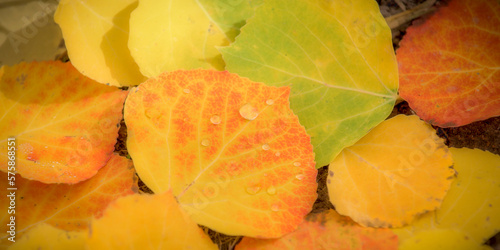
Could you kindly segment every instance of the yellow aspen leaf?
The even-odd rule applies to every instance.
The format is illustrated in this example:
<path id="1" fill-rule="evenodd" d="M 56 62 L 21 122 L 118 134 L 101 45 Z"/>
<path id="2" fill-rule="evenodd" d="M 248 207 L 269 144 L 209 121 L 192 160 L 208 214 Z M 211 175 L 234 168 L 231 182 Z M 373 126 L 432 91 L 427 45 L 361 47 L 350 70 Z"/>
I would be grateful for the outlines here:
<path id="1" fill-rule="evenodd" d="M 88 245 L 89 249 L 217 249 L 217 247 L 196 223 L 192 221 L 186 213 L 180 209 L 177 202 L 171 192 L 169 191 L 162 194 L 152 195 L 141 195 L 137 194 L 118 199 L 115 203 L 111 204 L 100 219 L 93 220 L 88 241 Z"/>
<path id="2" fill-rule="evenodd" d="M 4 66 L 0 71 L 0 149 L 0 164 L 0 170 L 6 172 L 8 159 L 7 154 L 8 138 L 15 138 L 15 145 L 8 145 L 16 147 L 16 170 L 23 178 L 49 183 L 75 183 L 92 177 L 111 157 L 118 134 L 119 124 L 122 117 L 123 105 L 127 92 L 116 88 L 100 84 L 80 74 L 71 64 L 53 61 L 42 62 L 22 63 L 12 67 Z"/>
<path id="3" fill-rule="evenodd" d="M 355 144 L 343 150 L 339 156 L 330 164 L 327 183 L 330 199 L 339 213 L 350 217 L 355 221 L 365 226 L 380 227 L 401 227 L 411 222 L 416 216 L 438 208 L 451 184 L 455 172 L 452 167 L 453 163 L 451 156 L 443 140 L 437 137 L 433 128 L 422 121 L 416 116 L 409 116 L 399 115 L 381 123 Z"/>
<path id="4" fill-rule="evenodd" d="M 398 241 L 397 236 L 388 229 L 372 228 L 363 227 L 353 221 L 348 217 L 341 216 L 334 210 L 330 210 L 319 214 L 312 214 L 300 225 L 297 230 L 278 239 L 259 239 L 246 237 L 236 246 L 236 250 L 255 249 L 319 249 L 340 249 L 344 250 L 365 249 L 397 249 L 398 245 Z"/>
<path id="5" fill-rule="evenodd" d="M 132 57 L 128 48 L 129 32 L 129 23 L 130 13 L 137 7 L 137 0 L 109 0 L 105 1 L 97 0 L 61 0 L 55 14 L 54 18 L 61 28 L 70 60 L 81 73 L 98 82 L 118 86 L 136 85 L 147 79 L 140 73 L 139 68 Z"/>
<path id="6" fill-rule="evenodd" d="M 462 232 L 458 230 L 450 229 L 445 230 L 441 229 L 433 229 L 425 231 L 420 231 L 410 238 L 402 242 L 401 243 L 398 249 L 401 250 L 410 250 L 433 249 L 473 250 L 486 250 L 491 249 L 490 247 L 481 245 L 479 244 Z"/>
<path id="7" fill-rule="evenodd" d="M 141 180 L 157 194 L 171 189 L 180 204 L 197 223 L 229 235 L 242 235 L 272 238 L 293 231 L 311 209 L 317 195 L 316 171 L 310 139 L 289 106 L 288 98 L 290 89 L 286 87 L 270 87 L 227 72 L 200 70 L 166 72 L 143 83 L 139 87 L 131 89 L 125 105 L 125 120 L 128 130 L 127 146 Z"/>
<path id="8" fill-rule="evenodd" d="M 479 248 L 490 238 L 500 231 L 500 178 L 500 156 L 477 149 L 459 148 L 450 148 L 454 162 L 454 167 L 458 173 L 457 177 L 451 186 L 439 209 L 424 215 L 406 227 L 392 230 L 401 237 L 401 244 L 417 247 L 416 239 L 421 239 L 422 242 L 432 242 L 436 244 L 454 244 L 455 238 L 461 237 L 432 237 L 430 232 L 453 230 L 468 242 L 472 242 L 472 247 Z M 464 241 L 464 239 L 457 239 L 457 241 Z"/>
<path id="9" fill-rule="evenodd" d="M 226 35 L 208 13 L 204 4 L 211 4 L 204 1 L 191 0 L 177 1 L 149 0 L 140 0 L 138 6 L 132 13 L 130 19 L 130 31 L 129 48 L 143 75 L 154 78 L 164 71 L 171 71 L 181 69 L 193 69 L 200 68 L 221 70 L 225 67 L 221 55 L 215 46 L 224 46 L 229 44 L 231 38 Z"/>
<path id="10" fill-rule="evenodd" d="M 0 199 L 0 207 L 5 208 L 0 215 L 0 225 L 6 225 L 10 222 L 10 216 L 15 216 L 16 237 L 21 237 L 25 232 L 39 224 L 44 223 L 66 230 L 85 230 L 92 217 L 100 217 L 109 203 L 122 196 L 133 194 L 137 187 L 137 180 L 135 176 L 135 171 L 132 166 L 132 161 L 114 154 L 107 164 L 91 179 L 73 185 L 63 184 L 48 184 L 27 180 L 16 175 L 15 183 L 17 188 L 15 192 L 15 214 L 9 214 L 7 209 L 11 199 Z M 12 236 L 2 227 L 0 234 L 0 248 L 10 244 L 7 238 Z M 0 172 L 0 180 L 7 180 L 7 174 Z M 3 190 L 7 190 L 7 184 L 0 185 Z"/>
<path id="11" fill-rule="evenodd" d="M 86 231 L 79 232 L 62 230 L 45 223 L 40 223 L 32 228 L 18 240 L 7 249 L 12 250 L 25 250 L 30 249 L 49 250 L 47 249 L 56 250 L 64 250 L 68 249 L 77 250 L 85 250 L 87 234 Z"/>

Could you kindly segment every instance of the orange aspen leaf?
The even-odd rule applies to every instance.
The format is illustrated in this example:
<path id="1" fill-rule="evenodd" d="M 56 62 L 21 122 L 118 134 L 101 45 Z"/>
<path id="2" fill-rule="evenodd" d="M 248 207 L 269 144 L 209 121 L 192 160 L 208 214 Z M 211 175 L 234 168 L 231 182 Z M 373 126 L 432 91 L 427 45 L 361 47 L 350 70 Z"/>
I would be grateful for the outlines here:
<path id="1" fill-rule="evenodd" d="M 86 229 L 92 217 L 100 217 L 109 203 L 122 196 L 133 194 L 137 187 L 137 179 L 132 165 L 132 161 L 114 154 L 107 164 L 91 179 L 73 185 L 65 184 L 48 184 L 27 180 L 17 175 L 15 181 L 17 189 L 15 193 L 16 200 L 15 209 L 15 214 L 8 214 L 9 199 L 1 198 L 0 205 L 4 209 L 0 215 L 0 247 L 1 249 L 12 242 L 7 240 L 8 234 L 6 229 L 9 222 L 10 216 L 14 215 L 16 219 L 16 239 L 20 238 L 27 231 L 31 228 L 42 223 L 46 223 L 64 230 L 81 230 Z M 0 171 L 0 180 L 7 180 L 7 174 Z M 6 190 L 7 186 L 3 181 L 1 189 Z"/>
<path id="2" fill-rule="evenodd" d="M 499 1 L 483 0 L 452 0 L 448 5 L 441 8 L 422 24 L 412 26 L 407 29 L 407 33 L 403 38 L 397 51 L 397 59 L 399 64 L 400 84 L 400 95 L 421 118 L 434 125 L 442 127 L 454 127 L 500 115 L 500 5 Z"/>
<path id="3" fill-rule="evenodd" d="M 119 124 L 122 117 L 123 105 L 127 92 L 116 88 L 100 84 L 80 74 L 71 64 L 53 61 L 42 62 L 22 63 L 12 67 L 4 66 L 0 70 L 0 147 L 0 170 L 6 172 L 8 168 L 7 143 L 8 138 L 15 138 L 16 156 L 16 170 L 23 178 L 40 181 L 46 183 L 75 183 L 92 177 L 111 157 L 118 134 Z"/>
<path id="4" fill-rule="evenodd" d="M 319 214 L 311 214 L 306 221 L 300 225 L 297 230 L 278 239 L 258 239 L 246 237 L 236 246 L 236 250 L 255 249 L 331 249 L 347 250 L 362 249 L 397 249 L 398 245 L 398 237 L 388 229 L 372 228 L 363 227 L 354 222 L 348 217 L 341 216 L 334 210 L 330 210 Z"/>
<path id="5" fill-rule="evenodd" d="M 127 145 L 139 175 L 146 185 L 157 194 L 171 189 L 183 209 L 189 212 L 196 222 L 226 234 L 256 236 L 273 238 L 293 231 L 311 209 L 317 195 L 316 171 L 310 139 L 289 106 L 288 98 L 290 89 L 286 87 L 270 87 L 230 73 L 211 70 L 194 70 L 164 73 L 143 83 L 139 87 L 131 89 L 125 105 L 125 119 L 128 129 Z"/>

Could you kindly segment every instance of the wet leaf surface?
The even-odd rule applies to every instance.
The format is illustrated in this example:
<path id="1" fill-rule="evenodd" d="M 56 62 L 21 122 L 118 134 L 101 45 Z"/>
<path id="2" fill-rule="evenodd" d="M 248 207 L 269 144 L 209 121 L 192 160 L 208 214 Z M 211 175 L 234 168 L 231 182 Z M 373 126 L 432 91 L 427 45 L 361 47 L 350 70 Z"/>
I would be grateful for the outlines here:
<path id="1" fill-rule="evenodd" d="M 125 119 L 128 129 L 128 148 L 141 179 L 156 193 L 161 193 L 171 188 L 182 208 L 189 212 L 196 222 L 226 234 L 268 237 L 277 237 L 294 230 L 311 209 L 316 196 L 316 170 L 314 166 L 314 156 L 309 138 L 297 118 L 289 108 L 288 97 L 289 87 L 269 87 L 229 73 L 210 70 L 194 70 L 165 73 L 142 84 L 137 88 L 131 89 L 125 105 Z"/>

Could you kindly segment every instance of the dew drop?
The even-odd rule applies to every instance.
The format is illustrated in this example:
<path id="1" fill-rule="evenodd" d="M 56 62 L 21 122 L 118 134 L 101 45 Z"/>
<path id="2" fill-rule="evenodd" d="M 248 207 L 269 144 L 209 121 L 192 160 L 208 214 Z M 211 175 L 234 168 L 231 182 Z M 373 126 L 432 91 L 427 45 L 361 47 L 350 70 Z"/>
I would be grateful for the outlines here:
<path id="1" fill-rule="evenodd" d="M 276 188 L 274 186 L 270 186 L 267 190 L 267 193 L 271 195 L 275 195 L 276 193 Z"/>
<path id="2" fill-rule="evenodd" d="M 190 93 L 190 89 L 186 89 L 188 88 L 184 89 L 183 88 L 183 92 L 187 94 Z"/>
<path id="3" fill-rule="evenodd" d="M 279 206 L 276 204 L 275 204 L 271 206 L 271 210 L 277 212 L 275 211 L 279 211 Z"/>
<path id="4" fill-rule="evenodd" d="M 239 109 L 239 112 L 241 116 L 245 119 L 250 120 L 254 120 L 258 115 L 259 114 L 257 109 L 250 104 L 247 103 Z"/>
<path id="5" fill-rule="evenodd" d="M 277 157 L 278 157 L 282 154 L 280 152 L 276 152 L 275 155 Z"/>
<path id="6" fill-rule="evenodd" d="M 259 186 L 254 186 L 252 187 L 247 187 L 246 189 L 247 193 L 252 194 L 250 195 L 254 195 L 258 193 L 261 189 L 261 187 Z"/>
<path id="7" fill-rule="evenodd" d="M 211 123 L 216 124 L 216 125 L 221 123 L 221 119 L 220 116 L 215 115 L 211 117 L 210 120 Z"/>
<path id="8" fill-rule="evenodd" d="M 267 144 L 263 144 L 262 147 L 262 149 L 266 151 L 270 149 L 270 146 Z"/>
<path id="9" fill-rule="evenodd" d="M 299 162 L 294 162 L 293 165 L 297 167 L 301 166 L 301 163 Z"/>
<path id="10" fill-rule="evenodd" d="M 295 179 L 302 180 L 306 177 L 302 174 L 299 174 L 295 176 L 297 178 Z"/>
<path id="11" fill-rule="evenodd" d="M 206 139 L 204 139 L 201 141 L 201 145 L 206 146 L 206 147 L 210 146 L 210 140 Z"/>
<path id="12" fill-rule="evenodd" d="M 273 105 L 274 104 L 274 100 L 270 99 L 268 99 L 267 101 L 266 99 L 266 104 L 269 105 Z"/>

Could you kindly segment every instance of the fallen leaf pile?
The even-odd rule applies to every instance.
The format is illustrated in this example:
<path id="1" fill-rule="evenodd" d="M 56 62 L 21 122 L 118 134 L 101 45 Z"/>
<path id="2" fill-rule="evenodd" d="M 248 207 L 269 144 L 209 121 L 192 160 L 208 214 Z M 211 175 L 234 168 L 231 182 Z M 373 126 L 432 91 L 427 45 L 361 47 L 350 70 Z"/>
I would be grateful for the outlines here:
<path id="1" fill-rule="evenodd" d="M 477 149 L 450 148 L 437 136 L 435 127 L 459 126 L 500 115 L 500 3 L 496 1 L 451 0 L 431 15 L 409 27 L 395 56 L 390 31 L 374 0 L 331 1 L 311 0 L 286 1 L 282 0 L 198 0 L 176 1 L 146 0 L 109 1 L 87 0 L 61 0 L 54 15 L 55 21 L 61 28 L 70 61 L 25 62 L 0 68 L 0 187 L 16 198 L 0 198 L 0 249 L 118 249 L 129 248 L 162 249 L 200 249 L 235 248 L 212 240 L 206 233 L 208 229 L 226 235 L 243 237 L 236 249 L 488 249 L 483 243 L 500 231 L 500 156 Z M 334 210 L 312 210 L 318 195 L 317 168 L 327 166 L 326 188 Z M 398 98 L 398 92 L 417 114 L 408 116 L 400 115 L 387 119 Z M 113 153 L 119 131 L 127 136 L 125 156 Z M 139 192 L 138 183 L 146 185 L 154 194 Z M 122 118 L 127 126 L 120 130 Z"/>

